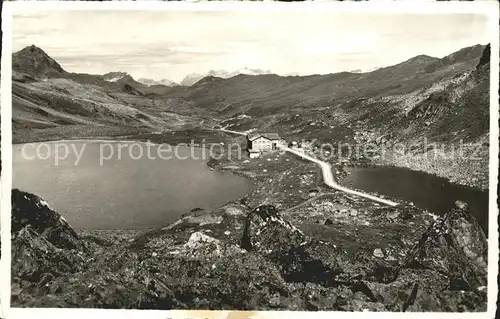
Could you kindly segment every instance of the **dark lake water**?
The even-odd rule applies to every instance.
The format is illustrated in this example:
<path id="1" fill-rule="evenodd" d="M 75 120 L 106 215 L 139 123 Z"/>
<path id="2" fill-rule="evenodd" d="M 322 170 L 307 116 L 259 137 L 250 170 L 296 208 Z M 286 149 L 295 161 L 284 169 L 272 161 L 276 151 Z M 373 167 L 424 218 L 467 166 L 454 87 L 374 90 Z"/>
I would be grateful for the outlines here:
<path id="1" fill-rule="evenodd" d="M 377 193 L 412 202 L 417 206 L 425 209 L 438 215 L 442 215 L 447 212 L 453 207 L 456 200 L 460 200 L 466 202 L 478 221 L 486 232 L 488 228 L 488 192 L 477 189 L 450 183 L 446 179 L 424 173 L 403 168 L 391 167 L 351 167 L 349 170 L 351 174 L 346 177 L 342 182 L 344 186 Z"/>
<path id="2" fill-rule="evenodd" d="M 230 174 L 210 170 L 202 157 L 204 150 L 185 147 L 178 148 L 175 155 L 174 151 L 158 153 L 158 146 L 150 146 L 150 152 L 148 156 L 146 143 L 131 142 L 127 145 L 139 144 L 132 149 L 122 148 L 120 158 L 117 150 L 124 142 L 117 143 L 90 141 L 65 141 L 70 154 L 55 165 L 55 148 L 59 147 L 59 159 L 65 154 L 64 142 L 37 143 L 23 149 L 23 145 L 13 145 L 13 187 L 36 194 L 44 199 L 51 207 L 62 215 L 74 228 L 115 229 L 160 227 L 178 218 L 180 214 L 195 208 L 214 209 L 232 200 L 238 199 L 250 191 L 252 185 L 250 180 Z M 78 153 L 83 154 L 77 164 Z M 35 149 L 41 144 L 48 144 L 46 146 Z M 141 148 L 144 156 L 138 157 Z"/>

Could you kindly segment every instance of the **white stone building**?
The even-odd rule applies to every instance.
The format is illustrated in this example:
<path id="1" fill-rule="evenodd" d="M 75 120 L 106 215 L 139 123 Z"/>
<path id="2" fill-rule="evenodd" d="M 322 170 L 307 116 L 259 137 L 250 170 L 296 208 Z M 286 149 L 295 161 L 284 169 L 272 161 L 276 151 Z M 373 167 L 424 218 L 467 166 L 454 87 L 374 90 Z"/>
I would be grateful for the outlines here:
<path id="1" fill-rule="evenodd" d="M 247 148 L 250 158 L 258 158 L 261 154 L 278 150 L 278 146 L 283 143 L 278 134 L 276 133 L 263 133 L 253 132 L 247 135 Z"/>

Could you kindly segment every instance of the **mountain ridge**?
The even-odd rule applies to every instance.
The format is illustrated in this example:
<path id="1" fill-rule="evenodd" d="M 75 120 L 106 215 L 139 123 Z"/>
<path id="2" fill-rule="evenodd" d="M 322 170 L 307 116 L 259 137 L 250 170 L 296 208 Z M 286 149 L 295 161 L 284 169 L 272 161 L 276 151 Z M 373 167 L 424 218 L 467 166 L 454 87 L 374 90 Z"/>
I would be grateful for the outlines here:
<path id="1" fill-rule="evenodd" d="M 18 69 L 28 73 L 31 75 L 39 76 L 43 76 L 59 74 L 59 75 L 68 73 L 61 67 L 61 65 L 48 55 L 46 52 L 34 45 L 30 45 L 12 55 L 12 61 L 13 69 Z"/>
<path id="2" fill-rule="evenodd" d="M 335 77 L 344 74 L 366 74 L 388 69 L 408 67 L 418 68 L 418 66 L 432 62 L 441 63 L 440 65 L 433 65 L 424 71 L 433 72 L 432 68 L 449 65 L 458 62 L 466 61 L 470 60 L 471 55 L 476 58 L 486 46 L 478 44 L 452 53 L 440 59 L 426 55 L 418 55 L 394 65 L 383 67 L 376 67 L 364 71 L 359 69 L 350 71 L 344 71 L 335 73 L 300 75 L 296 74 L 280 75 L 272 73 L 268 70 L 245 68 L 238 69 L 234 71 L 216 70 L 211 70 L 203 74 L 199 73 L 188 74 L 179 84 L 183 86 L 192 86 L 204 78 L 211 76 L 216 78 L 227 79 L 241 75 L 255 76 L 266 75 L 273 75 L 277 77 L 284 78 L 290 77 L 295 78 L 324 77 L 330 76 Z M 59 76 L 62 74 L 71 74 L 84 77 L 84 75 L 91 76 L 100 77 L 109 82 L 121 82 L 128 83 L 132 81 L 137 85 L 151 86 L 159 84 L 167 86 L 174 86 L 159 83 L 163 81 L 166 83 L 174 82 L 168 79 L 164 79 L 157 81 L 151 79 L 143 78 L 137 80 L 127 73 L 120 71 L 111 72 L 101 75 L 97 75 L 70 73 L 64 70 L 55 60 L 50 57 L 41 49 L 32 45 L 13 54 L 13 58 L 19 62 L 15 64 L 13 62 L 13 69 L 29 70 L 29 67 L 36 70 L 40 68 L 37 64 L 41 64 L 43 69 L 47 68 L 44 64 L 48 64 L 55 72 L 48 72 L 53 76 Z M 23 56 L 26 60 L 30 60 L 29 55 L 34 53 L 43 57 L 45 63 L 36 63 L 36 57 L 31 57 L 32 63 L 23 66 L 20 60 L 19 56 Z"/>

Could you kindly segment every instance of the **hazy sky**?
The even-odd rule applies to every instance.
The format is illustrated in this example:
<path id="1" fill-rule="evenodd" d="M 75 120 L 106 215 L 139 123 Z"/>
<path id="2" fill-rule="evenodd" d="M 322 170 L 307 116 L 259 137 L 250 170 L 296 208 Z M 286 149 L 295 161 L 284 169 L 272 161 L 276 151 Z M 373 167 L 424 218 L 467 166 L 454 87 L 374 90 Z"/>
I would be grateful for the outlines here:
<path id="1" fill-rule="evenodd" d="M 38 46 L 59 62 L 67 71 L 101 74 L 112 71 L 126 71 L 136 78 L 143 77 L 158 79 L 167 78 L 178 82 L 188 73 L 199 73 L 221 69 L 232 71 L 243 67 L 265 69 L 278 74 L 320 74 L 393 65 L 419 54 L 441 57 L 467 46 L 487 43 L 489 38 L 486 16 L 470 14 L 424 15 L 337 13 L 327 12 L 309 13 L 287 12 L 283 13 L 263 12 L 237 13 L 233 12 L 141 11 L 85 11 L 43 12 L 26 14 L 15 14 L 13 22 L 13 50 L 17 51 L 31 44 Z"/>

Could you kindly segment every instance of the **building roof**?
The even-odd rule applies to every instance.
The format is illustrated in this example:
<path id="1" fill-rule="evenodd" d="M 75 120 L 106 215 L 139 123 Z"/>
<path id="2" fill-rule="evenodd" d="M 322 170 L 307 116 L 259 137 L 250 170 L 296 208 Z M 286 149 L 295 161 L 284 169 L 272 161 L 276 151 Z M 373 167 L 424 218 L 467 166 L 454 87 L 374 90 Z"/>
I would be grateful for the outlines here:
<path id="1" fill-rule="evenodd" d="M 252 132 L 247 135 L 247 139 L 251 141 L 252 141 L 260 137 L 262 137 L 271 140 L 278 140 L 280 139 L 279 134 L 275 133 L 264 133 Z"/>

